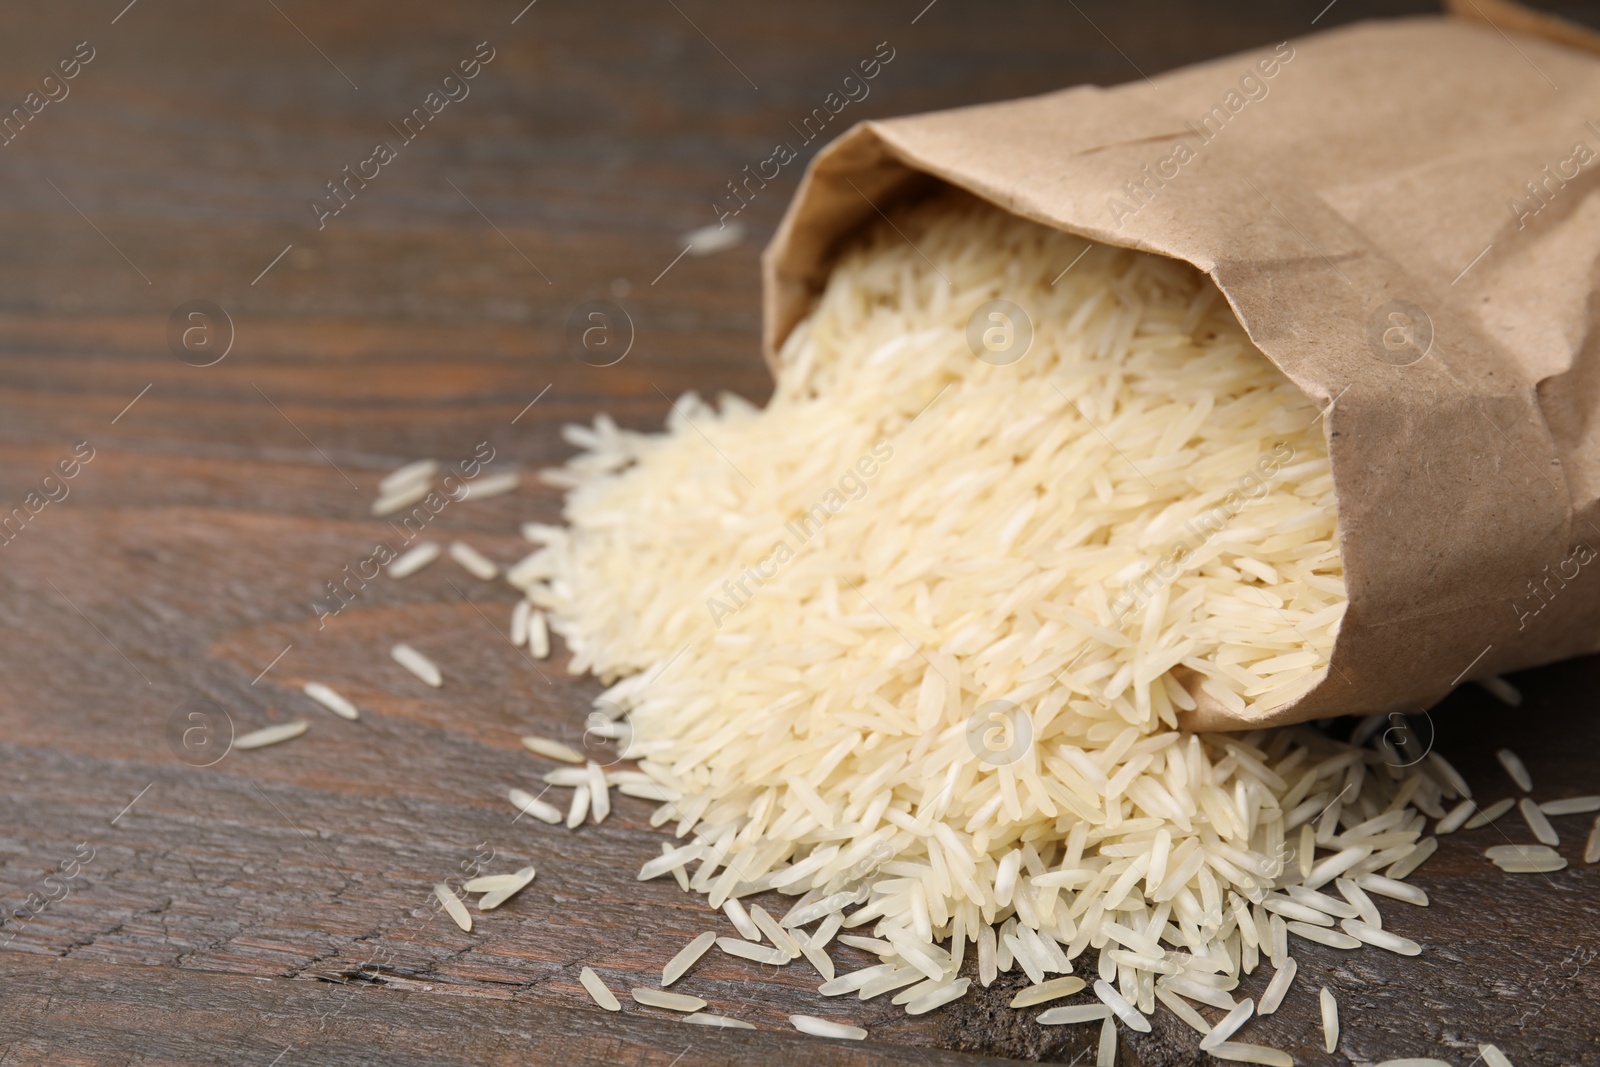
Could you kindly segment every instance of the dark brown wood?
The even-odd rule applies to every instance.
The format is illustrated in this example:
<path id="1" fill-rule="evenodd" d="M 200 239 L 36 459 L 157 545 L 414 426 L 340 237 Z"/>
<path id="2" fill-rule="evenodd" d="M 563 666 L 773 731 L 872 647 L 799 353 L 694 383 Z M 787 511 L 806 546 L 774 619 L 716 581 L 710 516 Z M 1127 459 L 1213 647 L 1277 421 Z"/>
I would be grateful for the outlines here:
<path id="1" fill-rule="evenodd" d="M 669 882 L 632 879 L 663 840 L 644 803 L 622 798 L 611 821 L 575 833 L 511 818 L 501 792 L 545 770 L 515 740 L 529 728 L 577 741 L 594 681 L 567 677 L 561 655 L 536 667 L 504 643 L 508 592 L 439 566 L 403 583 L 374 582 L 323 628 L 310 604 L 392 532 L 367 512 L 380 475 L 415 456 L 466 457 L 481 440 L 526 472 L 568 454 L 556 427 L 604 408 L 635 428 L 659 427 L 671 395 L 729 389 L 760 401 L 770 388 L 757 353 L 756 256 L 798 177 L 788 170 L 742 212 L 749 240 L 714 257 L 679 259 L 682 232 L 715 221 L 712 203 L 883 40 L 897 55 L 842 121 L 1033 93 L 1085 81 L 1108 83 L 1305 32 L 1321 5 L 932 4 L 535 3 L 475 4 L 215 5 L 121 0 L 13 6 L 0 16 L 0 102 L 7 113 L 85 39 L 96 55 L 0 154 L 0 517 L 85 441 L 94 458 L 0 550 L 0 894 L 0 1062 L 274 1062 L 468 1062 L 970 1062 L 937 1049 L 1084 1063 L 1094 1027 L 1042 1028 L 1004 1006 L 1021 976 L 918 1020 L 881 1001 L 825 1001 L 802 966 L 776 972 L 711 954 L 683 986 L 766 1033 L 705 1032 L 629 1003 L 621 1016 L 600 1013 L 576 982 L 590 964 L 618 991 L 658 978 L 660 965 L 715 917 Z M 1519 1064 L 1600 1064 L 1593 1042 L 1600 875 L 1581 865 L 1548 877 L 1499 875 L 1480 855 L 1500 829 L 1454 835 L 1418 877 L 1434 907 L 1387 906 L 1391 926 L 1427 946 L 1420 958 L 1297 948 L 1302 975 L 1286 1006 L 1242 1035 L 1291 1048 L 1302 1065 L 1438 1054 L 1464 1067 L 1492 1039 Z M 1542 798 L 1597 790 L 1596 661 L 1530 672 L 1524 709 L 1511 713 L 1474 689 L 1434 711 L 1439 745 L 1491 799 L 1510 789 L 1491 752 L 1509 743 L 1529 761 Z M 310 204 L 485 39 L 495 51 L 463 100 L 449 105 L 320 231 Z M 536 863 L 537 886 L 463 934 L 429 908 L 430 886 L 491 848 L 493 870 Z M 511 496 L 449 506 L 436 525 L 509 563 L 525 551 L 516 523 L 557 518 L 558 495 L 529 481 Z M 575 307 L 598 297 L 626 308 L 637 336 L 625 361 L 599 369 L 571 358 L 565 334 Z M 312 732 L 291 745 L 204 762 L 173 742 L 208 708 L 219 731 L 308 717 Z M 190 367 L 168 350 L 168 317 L 190 300 L 213 300 L 230 315 L 236 343 L 219 364 Z M 1195 1064 L 1194 1037 L 1166 1016 L 1151 1035 L 1124 1042 L 1123 1063 Z M 860 1047 L 797 1038 L 783 1018 L 796 1010 L 862 1023 L 874 1038 Z M 437 657 L 450 681 L 427 691 L 384 655 L 401 638 Z M 297 691 L 310 678 L 332 682 L 364 708 L 359 724 L 333 719 Z M 1338 1057 L 1321 1052 L 1315 987 L 1339 989 L 1346 1037 Z M 1318 27 L 1376 13 L 1376 4 L 1340 0 Z M 1583 831 L 1577 817 L 1558 820 L 1569 856 Z"/>

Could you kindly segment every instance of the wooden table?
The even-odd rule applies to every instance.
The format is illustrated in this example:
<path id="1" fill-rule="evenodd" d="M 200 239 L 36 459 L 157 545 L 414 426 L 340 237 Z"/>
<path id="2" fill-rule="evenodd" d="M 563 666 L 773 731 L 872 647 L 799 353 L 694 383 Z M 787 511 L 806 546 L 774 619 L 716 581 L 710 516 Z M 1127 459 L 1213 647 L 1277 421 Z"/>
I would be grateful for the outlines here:
<path id="1" fill-rule="evenodd" d="M 712 5 L 702 0 L 589 4 L 253 3 L 75 2 L 14 5 L 0 17 L 0 96 L 9 110 L 35 88 L 55 94 L 0 150 L 0 504 L 43 503 L 0 548 L 0 811 L 0 1063 L 853 1063 L 960 1064 L 990 1056 L 1085 1062 L 1094 1027 L 1042 1028 L 1004 1006 L 1021 975 L 919 1020 L 884 1002 L 826 1002 L 803 966 L 775 974 L 713 954 L 682 985 L 759 1032 L 691 1028 L 652 1008 L 602 1014 L 579 988 L 578 968 L 590 964 L 618 990 L 655 981 L 662 963 L 714 917 L 670 881 L 633 880 L 661 843 L 645 802 L 623 798 L 609 822 L 576 832 L 511 818 L 502 790 L 543 770 L 516 742 L 529 728 L 576 740 L 596 683 L 526 659 L 502 640 L 511 593 L 441 564 L 406 582 L 374 581 L 323 626 L 311 606 L 391 532 L 368 511 L 380 475 L 416 456 L 458 459 L 488 440 L 496 465 L 531 471 L 568 455 L 556 427 L 606 408 L 631 427 L 658 428 L 671 397 L 690 387 L 764 399 L 770 386 L 757 355 L 757 257 L 798 177 L 790 167 L 742 212 L 746 243 L 711 257 L 682 256 L 684 232 L 715 221 L 712 202 L 883 41 L 895 56 L 842 122 L 1136 76 L 1306 32 L 1321 3 L 1228 6 L 935 2 Z M 1499 875 L 1481 856 L 1492 829 L 1452 836 L 1417 879 L 1435 899 L 1427 912 L 1392 906 L 1391 925 L 1428 946 L 1420 958 L 1300 949 L 1301 979 L 1284 1009 L 1245 1032 L 1315 1065 L 1433 1053 L 1465 1067 L 1486 1039 L 1526 1064 L 1595 1064 L 1599 873 L 1579 866 L 1549 877 Z M 1527 758 L 1544 797 L 1595 789 L 1597 663 L 1530 672 L 1516 714 L 1474 689 L 1435 711 L 1439 744 L 1491 798 L 1509 790 L 1489 753 L 1508 742 Z M 435 526 L 509 563 L 525 551 L 516 524 L 557 517 L 558 497 L 529 478 L 512 495 L 450 506 Z M 492 849 L 491 870 L 538 864 L 536 886 L 464 934 L 428 906 L 432 885 Z M 635 336 L 626 360 L 600 368 L 572 358 L 568 327 L 581 303 L 599 298 L 625 308 Z M 292 744 L 205 761 L 197 742 L 305 716 L 312 730 Z M 1198 1063 L 1191 1034 L 1165 1015 L 1153 1034 L 1124 1042 L 1122 1063 Z M 863 1046 L 797 1036 L 783 1018 L 796 1010 L 859 1021 L 874 1033 Z M 395 128 L 474 53 L 489 59 L 406 143 Z M 1346 1037 L 1339 1057 L 1321 1053 L 1314 992 L 1323 982 L 1340 989 Z M 384 655 L 404 638 L 439 660 L 448 682 L 428 691 Z M 311 706 L 298 688 L 311 679 L 334 683 L 365 710 L 350 724 Z M 1378 4 L 1344 0 L 1322 14 L 1320 28 L 1374 13 Z M 330 215 L 346 167 L 368 174 Z M 403 145 L 391 161 L 366 164 L 380 138 Z M 73 479 L 44 481 L 83 442 Z M 75 78 L 40 84 L 65 59 Z"/>

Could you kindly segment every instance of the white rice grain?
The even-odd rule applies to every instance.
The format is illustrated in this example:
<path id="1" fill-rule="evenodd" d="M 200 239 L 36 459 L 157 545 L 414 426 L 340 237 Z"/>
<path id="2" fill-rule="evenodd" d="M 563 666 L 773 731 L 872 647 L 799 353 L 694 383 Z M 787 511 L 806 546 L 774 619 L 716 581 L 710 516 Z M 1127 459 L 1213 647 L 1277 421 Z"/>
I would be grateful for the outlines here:
<path id="1" fill-rule="evenodd" d="M 714 932 L 708 931 L 698 935 L 683 948 L 663 967 L 661 984 L 663 988 L 674 983 L 716 943 L 718 937 Z"/>
<path id="2" fill-rule="evenodd" d="M 1130 1003 L 1106 980 L 1097 980 L 1093 988 L 1095 994 L 1129 1028 L 1139 1032 L 1151 1032 L 1150 1021 Z"/>
<path id="3" fill-rule="evenodd" d="M 319 682 L 306 682 L 302 690 L 313 700 L 343 718 L 354 721 L 359 719 L 359 711 L 353 703 L 331 688 Z"/>
<path id="4" fill-rule="evenodd" d="M 1049 980 L 1042 983 L 1025 987 L 1016 994 L 1009 1003 L 1010 1007 L 1019 1009 L 1038 1005 L 1056 999 L 1076 994 L 1087 987 L 1083 979 L 1073 976 L 1066 976 Z"/>
<path id="5" fill-rule="evenodd" d="M 682 1016 L 680 1022 L 697 1025 L 733 1029 L 757 1029 L 754 1025 L 746 1021 L 699 1011 Z"/>
<path id="6" fill-rule="evenodd" d="M 1512 1063 L 1498 1047 L 1492 1044 L 1479 1044 L 1479 1052 L 1488 1067 L 1513 1067 Z"/>
<path id="7" fill-rule="evenodd" d="M 380 496 L 391 495 L 405 489 L 410 489 L 419 484 L 430 484 L 439 470 L 439 463 L 435 459 L 424 458 L 406 464 L 396 469 L 379 481 L 377 489 Z"/>
<path id="8" fill-rule="evenodd" d="M 582 765 L 588 762 L 586 756 L 569 745 L 547 738 L 531 735 L 525 735 L 520 738 L 523 746 L 533 753 L 553 760 Z"/>
<path id="9" fill-rule="evenodd" d="M 520 891 L 533 881 L 536 875 L 535 868 L 530 865 L 519 870 L 512 877 L 512 883 L 489 891 L 478 902 L 479 911 L 487 911 L 495 909 Z"/>
<path id="10" fill-rule="evenodd" d="M 616 997 L 590 967 L 584 966 L 580 973 L 580 981 L 596 1004 L 608 1011 L 615 1012 L 620 1011 L 621 1005 Z"/>
<path id="11" fill-rule="evenodd" d="M 1415 942 L 1374 925 L 1358 920 L 1352 919 L 1343 921 L 1341 925 L 1345 932 L 1363 942 L 1404 956 L 1415 956 L 1421 954 L 1421 946 Z"/>
<path id="12" fill-rule="evenodd" d="M 819 1037 L 849 1040 L 864 1040 L 868 1035 L 868 1031 L 863 1028 L 806 1015 L 795 1014 L 788 1016 L 789 1022 L 800 1032 Z"/>
<path id="13" fill-rule="evenodd" d="M 543 611 L 535 610 L 529 613 L 527 640 L 530 653 L 535 659 L 546 659 L 550 654 L 550 642 L 547 618 Z"/>
<path id="14" fill-rule="evenodd" d="M 1508 748 L 1497 749 L 1495 756 L 1510 777 L 1523 792 L 1531 792 L 1533 785 L 1531 777 L 1524 763 L 1517 754 Z"/>
<path id="15" fill-rule="evenodd" d="M 1117 1047 L 1117 1038 L 1115 1026 L 1112 1017 L 1108 1015 L 1102 1022 L 1097 1049 L 1096 1067 L 1115 1067 Z"/>
<path id="16" fill-rule="evenodd" d="M 265 727 L 246 733 L 233 741 L 233 748 L 239 750 L 253 750 L 277 744 L 298 737 L 307 732 L 310 724 L 304 720 Z"/>
<path id="17" fill-rule="evenodd" d="M 434 885 L 434 893 L 448 915 L 463 932 L 470 932 L 472 928 L 472 918 L 465 905 L 455 891 L 444 882 Z"/>
<path id="18" fill-rule="evenodd" d="M 914 1015 L 924 1014 L 966 995 L 970 985 L 970 979 L 964 977 L 956 980 L 907 1004 L 906 1009 L 907 1014 Z"/>
<path id="19" fill-rule="evenodd" d="M 1476 829 L 1490 824 L 1502 816 L 1512 808 L 1516 802 L 1514 798 L 1505 798 L 1484 808 L 1466 822 L 1465 829 Z"/>
<path id="20" fill-rule="evenodd" d="M 1100 1021 L 1111 1016 L 1111 1009 L 1103 1004 L 1089 1004 L 1085 1005 L 1061 1006 L 1048 1009 L 1040 1014 L 1035 1021 L 1043 1025 L 1064 1025 Z"/>
<path id="21" fill-rule="evenodd" d="M 590 806 L 590 791 L 588 785 L 580 785 L 575 788 L 566 818 L 565 824 L 568 829 L 574 829 L 583 824 L 588 815 Z"/>
<path id="22" fill-rule="evenodd" d="M 783 966 L 790 962 L 791 957 L 780 948 L 770 947 L 736 938 L 716 937 L 715 942 L 718 947 L 728 954 L 759 963 L 776 966 Z"/>
<path id="23" fill-rule="evenodd" d="M 561 823 L 564 817 L 560 810 L 529 793 L 513 786 L 507 793 L 513 806 L 523 812 L 549 824 L 556 825 Z"/>
<path id="24" fill-rule="evenodd" d="M 1294 1067 L 1295 1060 L 1287 1053 L 1279 1049 L 1253 1044 L 1227 1042 L 1208 1050 L 1211 1056 L 1222 1060 L 1263 1065 L 1267 1067 Z"/>
<path id="25" fill-rule="evenodd" d="M 1291 957 L 1277 970 L 1260 999 L 1258 1010 L 1258 1015 L 1272 1014 L 1280 1006 L 1294 979 L 1298 968 L 1297 962 Z"/>
<path id="26" fill-rule="evenodd" d="M 1542 810 L 1532 799 L 1524 797 L 1518 803 L 1519 810 L 1528 826 L 1538 841 L 1549 846 L 1557 846 L 1560 842 L 1559 836 Z"/>
<path id="27" fill-rule="evenodd" d="M 1584 814 L 1600 811 L 1600 796 L 1590 795 L 1567 798 L 1544 802 L 1539 806 L 1546 816 L 1561 816 L 1573 814 Z"/>
<path id="28" fill-rule="evenodd" d="M 1214 1026 L 1210 1033 L 1203 1038 L 1199 1046 L 1202 1051 L 1210 1051 L 1226 1041 L 1251 1018 L 1254 1012 L 1255 1004 L 1247 999 L 1243 1001 Z"/>
<path id="29" fill-rule="evenodd" d="M 515 472 L 501 472 L 503 473 L 482 475 L 477 479 L 466 483 L 466 488 L 462 500 L 480 500 L 504 494 L 516 488 L 519 483 L 519 475 Z"/>
<path id="30" fill-rule="evenodd" d="M 448 550 L 451 559 L 474 577 L 484 581 L 491 581 L 499 575 L 499 567 L 476 549 L 462 541 L 457 540 L 451 543 Z"/>
<path id="31" fill-rule="evenodd" d="M 635 1002 L 641 1005 L 682 1012 L 697 1012 L 707 1006 L 707 1002 L 696 997 L 643 987 L 634 987 L 630 993 Z"/>
<path id="32" fill-rule="evenodd" d="M 406 643 L 400 643 L 393 646 L 390 651 L 391 657 L 400 665 L 429 686 L 437 688 L 442 685 L 442 675 L 437 665 L 430 659 Z"/>
<path id="33" fill-rule="evenodd" d="M 1320 990 L 1319 997 L 1325 1049 L 1328 1053 L 1334 1053 L 1338 1047 L 1340 1030 L 1337 1001 L 1334 994 L 1324 985 Z"/>
<path id="34" fill-rule="evenodd" d="M 393 559 L 386 568 L 387 575 L 394 579 L 402 579 L 416 573 L 437 559 L 441 553 L 441 548 L 436 542 L 424 541 Z"/>

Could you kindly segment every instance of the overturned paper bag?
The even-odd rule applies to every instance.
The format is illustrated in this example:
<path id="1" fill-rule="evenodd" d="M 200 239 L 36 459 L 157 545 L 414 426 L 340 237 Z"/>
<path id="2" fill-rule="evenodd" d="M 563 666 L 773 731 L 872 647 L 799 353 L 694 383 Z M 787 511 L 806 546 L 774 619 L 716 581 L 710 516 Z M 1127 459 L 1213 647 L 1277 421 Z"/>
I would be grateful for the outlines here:
<path id="1" fill-rule="evenodd" d="M 1096 240 L 1182 259 L 1212 276 L 1259 348 L 1322 409 L 1336 486 L 1349 606 L 1326 676 L 1300 700 L 1247 724 L 1206 698 L 1184 725 L 1211 730 L 1427 706 L 1460 682 L 1600 649 L 1600 336 L 1594 327 L 1600 312 L 1600 61 L 1580 52 L 1476 23 L 1438 18 L 1362 24 L 1112 88 L 1082 87 L 1028 99 L 858 125 L 815 158 L 763 260 L 765 345 L 769 360 L 820 291 L 839 246 L 892 202 L 944 181 L 1035 221 Z"/>

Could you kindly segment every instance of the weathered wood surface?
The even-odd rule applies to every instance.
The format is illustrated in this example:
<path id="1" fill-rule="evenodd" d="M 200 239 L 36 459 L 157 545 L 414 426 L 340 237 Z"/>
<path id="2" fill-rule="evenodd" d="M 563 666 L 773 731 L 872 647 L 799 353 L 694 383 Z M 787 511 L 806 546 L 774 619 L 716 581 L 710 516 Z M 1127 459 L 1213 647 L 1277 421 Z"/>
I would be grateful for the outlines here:
<path id="1" fill-rule="evenodd" d="M 392 531 L 367 513 L 380 474 L 415 456 L 464 457 L 487 439 L 504 466 L 531 470 L 567 454 L 556 426 L 606 407 L 628 425 L 653 429 L 682 389 L 767 395 L 757 341 L 756 254 L 796 182 L 790 167 L 743 211 L 747 243 L 709 258 L 678 257 L 682 232 L 715 220 L 711 203 L 884 40 L 896 55 L 843 121 L 1126 78 L 1304 32 L 1322 5 L 1112 5 L 846 4 L 562 3 L 454 4 L 243 5 L 98 2 L 16 5 L 0 14 L 0 100 L 8 111 L 86 39 L 95 56 L 0 154 L 0 504 L 7 514 L 83 441 L 94 457 L 0 552 L 0 895 L 0 1063 L 133 1062 L 970 1062 L 938 1048 L 1081 1063 L 1094 1027 L 1042 1029 L 1004 1006 L 1021 976 L 919 1020 L 883 1002 L 825 1001 L 802 965 L 772 973 L 713 953 L 681 985 L 772 1032 L 796 1010 L 861 1023 L 874 1032 L 869 1047 L 691 1028 L 649 1008 L 602 1014 L 577 985 L 586 963 L 618 990 L 655 981 L 661 964 L 716 917 L 669 881 L 635 883 L 632 873 L 660 847 L 643 802 L 622 798 L 611 821 L 576 832 L 511 819 L 501 792 L 547 768 L 516 744 L 529 728 L 577 741 L 593 682 L 568 678 L 560 655 L 536 668 L 502 640 L 510 595 L 441 564 L 408 581 L 374 583 L 323 628 L 309 605 Z M 1392 927 L 1427 945 L 1421 958 L 1298 948 L 1302 976 L 1285 1007 L 1241 1036 L 1291 1048 L 1303 1065 L 1438 1054 L 1464 1067 L 1492 1039 L 1520 1064 L 1595 1064 L 1599 874 L 1581 865 L 1548 877 L 1499 875 L 1480 855 L 1499 829 L 1452 836 L 1419 876 L 1433 908 L 1386 907 Z M 1530 762 L 1542 797 L 1597 790 L 1596 662 L 1590 660 L 1519 677 L 1529 702 L 1514 714 L 1473 690 L 1434 712 L 1439 745 L 1490 798 L 1509 791 L 1491 751 L 1508 742 Z M 495 51 L 462 101 L 450 104 L 320 232 L 309 203 L 486 39 Z M 494 870 L 537 864 L 536 886 L 464 935 L 428 906 L 430 887 L 485 850 Z M 529 482 L 510 496 L 449 506 L 436 525 L 508 563 L 524 552 L 515 524 L 556 517 L 557 496 Z M 637 334 L 627 360 L 599 369 L 569 356 L 566 324 L 579 302 L 599 297 L 626 307 Z M 206 762 L 176 743 L 203 700 L 223 733 L 304 716 L 312 731 L 290 745 Z M 195 368 L 168 351 L 168 315 L 197 298 L 225 307 L 237 338 L 225 360 Z M 1124 1063 L 1198 1063 L 1192 1035 L 1165 1015 L 1152 1035 L 1124 1041 Z M 1346 1036 L 1339 1056 L 1322 1053 L 1314 993 L 1320 983 L 1340 990 Z M 446 687 L 427 691 L 384 654 L 404 638 L 442 663 Z M 298 693 L 311 678 L 335 684 L 364 709 L 360 723 L 338 721 Z M 1317 25 L 1373 14 L 1375 5 L 1342 0 Z M 1581 818 L 1559 819 L 1568 856 L 1581 849 Z M 840 949 L 841 969 L 869 961 Z"/>

